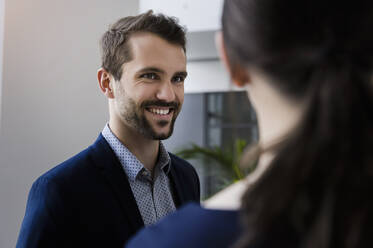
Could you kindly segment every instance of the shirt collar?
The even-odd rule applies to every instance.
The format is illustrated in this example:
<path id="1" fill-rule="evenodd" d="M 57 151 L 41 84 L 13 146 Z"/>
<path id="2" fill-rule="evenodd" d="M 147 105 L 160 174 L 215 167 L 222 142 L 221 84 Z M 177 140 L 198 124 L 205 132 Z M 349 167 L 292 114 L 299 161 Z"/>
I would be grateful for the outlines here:
<path id="1" fill-rule="evenodd" d="M 159 155 L 158 159 L 157 164 L 166 174 L 168 174 L 170 170 L 170 162 L 171 160 L 169 154 L 161 141 L 159 143 Z"/>
<path id="2" fill-rule="evenodd" d="M 104 128 L 102 132 L 103 137 L 104 137 L 118 158 L 121 164 L 129 179 L 129 180 L 134 181 L 143 170 L 147 170 L 143 165 L 119 140 L 114 134 L 107 123 Z M 169 174 L 171 162 L 170 164 L 171 159 L 162 142 L 159 142 L 159 153 L 157 163 L 155 168 L 159 167 L 161 169 L 167 174 Z"/>

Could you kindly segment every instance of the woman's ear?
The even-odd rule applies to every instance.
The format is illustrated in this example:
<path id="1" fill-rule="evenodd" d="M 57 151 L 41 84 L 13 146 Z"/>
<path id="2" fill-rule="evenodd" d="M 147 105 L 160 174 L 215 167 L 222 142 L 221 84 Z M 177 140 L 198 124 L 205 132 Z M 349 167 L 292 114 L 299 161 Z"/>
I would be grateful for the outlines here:
<path id="1" fill-rule="evenodd" d="M 245 86 L 250 80 L 249 74 L 246 68 L 236 63 L 232 63 L 228 58 L 224 42 L 223 36 L 221 31 L 220 31 L 216 33 L 215 38 L 215 43 L 221 59 L 227 70 L 228 71 L 233 82 L 236 86 L 241 87 Z"/>
<path id="2" fill-rule="evenodd" d="M 99 84 L 99 86 L 101 90 L 107 98 L 114 98 L 114 97 L 111 80 L 112 80 L 112 78 L 108 72 L 103 68 L 99 68 L 97 72 L 97 76 Z"/>

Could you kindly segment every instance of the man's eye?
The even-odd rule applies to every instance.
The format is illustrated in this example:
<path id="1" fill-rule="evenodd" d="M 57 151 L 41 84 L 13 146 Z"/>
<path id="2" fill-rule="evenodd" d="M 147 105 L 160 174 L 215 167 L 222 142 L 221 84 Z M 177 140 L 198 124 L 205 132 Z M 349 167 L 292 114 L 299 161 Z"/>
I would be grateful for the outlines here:
<path id="1" fill-rule="evenodd" d="M 176 76 L 174 77 L 173 77 L 172 81 L 176 83 L 183 82 L 184 82 L 185 78 L 186 77 L 180 76 Z"/>
<path id="2" fill-rule="evenodd" d="M 143 74 L 139 77 L 153 80 L 155 80 L 159 79 L 158 75 L 155 73 L 146 73 L 144 74 Z"/>

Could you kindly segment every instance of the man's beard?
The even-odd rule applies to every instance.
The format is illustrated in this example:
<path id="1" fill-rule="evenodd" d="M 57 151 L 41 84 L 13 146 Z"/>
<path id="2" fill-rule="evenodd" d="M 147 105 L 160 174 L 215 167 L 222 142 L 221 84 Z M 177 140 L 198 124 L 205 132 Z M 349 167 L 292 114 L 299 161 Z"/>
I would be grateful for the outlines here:
<path id="1" fill-rule="evenodd" d="M 163 101 L 145 101 L 140 104 L 140 106 L 136 104 L 136 102 L 125 94 L 121 94 L 122 99 L 117 102 L 119 109 L 120 113 L 120 117 L 123 121 L 145 137 L 150 139 L 157 140 L 163 140 L 168 138 L 172 135 L 175 122 L 180 109 L 180 103 L 176 102 L 172 102 L 168 103 Z M 157 121 L 156 125 L 163 127 L 170 125 L 169 129 L 167 133 L 157 133 L 149 121 L 145 116 L 146 107 L 150 106 L 154 107 L 158 106 L 167 107 L 172 107 L 173 114 L 171 122 L 164 120 Z"/>

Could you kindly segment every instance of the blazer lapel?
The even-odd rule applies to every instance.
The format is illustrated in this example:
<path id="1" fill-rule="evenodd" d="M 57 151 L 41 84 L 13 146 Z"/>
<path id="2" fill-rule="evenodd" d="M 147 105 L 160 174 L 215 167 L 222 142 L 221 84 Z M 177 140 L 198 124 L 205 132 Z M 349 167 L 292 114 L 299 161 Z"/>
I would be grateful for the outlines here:
<path id="1" fill-rule="evenodd" d="M 174 162 L 175 163 L 171 156 L 171 162 L 170 177 L 169 177 L 174 189 L 176 197 L 175 202 L 176 206 L 178 207 L 182 205 L 186 202 L 187 198 L 186 194 L 185 193 L 181 178 L 179 177 L 179 173 L 177 173 Z"/>
<path id="2" fill-rule="evenodd" d="M 91 146 L 93 150 L 92 154 L 93 158 L 95 164 L 99 169 L 102 174 L 107 180 L 112 189 L 117 197 L 124 212 L 128 218 L 130 224 L 133 228 L 133 232 L 135 232 L 139 229 L 144 226 L 144 224 L 135 199 L 131 189 L 126 175 L 122 168 L 120 163 L 115 154 L 110 147 L 102 135 L 100 134 L 95 143 Z"/>

